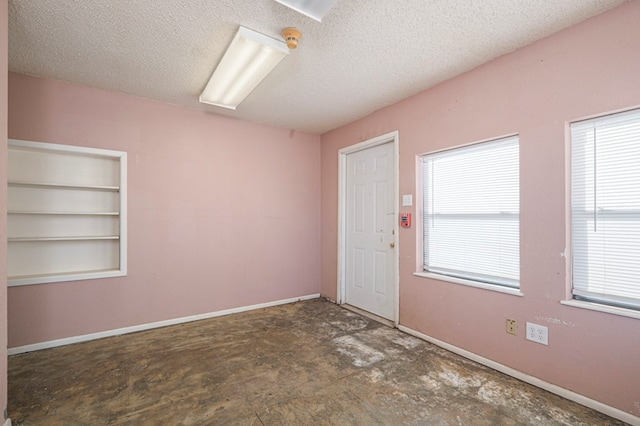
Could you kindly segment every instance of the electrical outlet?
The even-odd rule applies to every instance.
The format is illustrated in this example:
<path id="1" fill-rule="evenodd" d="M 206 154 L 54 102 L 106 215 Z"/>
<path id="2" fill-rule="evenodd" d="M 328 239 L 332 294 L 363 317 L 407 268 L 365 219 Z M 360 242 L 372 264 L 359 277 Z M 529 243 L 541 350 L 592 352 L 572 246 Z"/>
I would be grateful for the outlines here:
<path id="1" fill-rule="evenodd" d="M 541 344 L 548 345 L 548 327 L 527 322 L 526 325 L 527 332 L 526 335 L 526 339 Z"/>
<path id="2" fill-rule="evenodd" d="M 516 320 L 507 318 L 506 321 L 506 332 L 513 335 L 517 335 L 517 322 Z"/>

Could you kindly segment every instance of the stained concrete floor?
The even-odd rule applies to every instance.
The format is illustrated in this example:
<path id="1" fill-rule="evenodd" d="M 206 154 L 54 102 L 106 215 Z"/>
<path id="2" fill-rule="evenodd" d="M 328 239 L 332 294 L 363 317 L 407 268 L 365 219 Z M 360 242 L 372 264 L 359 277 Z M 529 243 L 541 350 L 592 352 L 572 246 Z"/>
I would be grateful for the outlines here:
<path id="1" fill-rule="evenodd" d="M 433 425 L 618 425 L 623 424 L 604 415 L 519 381 L 323 300 L 308 301 L 13 356 L 9 360 L 9 413 L 14 425 Z"/>

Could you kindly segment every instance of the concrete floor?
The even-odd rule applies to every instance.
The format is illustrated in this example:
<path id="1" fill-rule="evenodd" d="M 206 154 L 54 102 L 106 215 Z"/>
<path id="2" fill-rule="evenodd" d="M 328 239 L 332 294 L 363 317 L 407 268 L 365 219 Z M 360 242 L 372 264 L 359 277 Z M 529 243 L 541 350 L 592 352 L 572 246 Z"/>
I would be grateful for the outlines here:
<path id="1" fill-rule="evenodd" d="M 308 301 L 13 356 L 9 360 L 9 413 L 14 425 L 319 425 L 618 425 L 623 424 L 599 413 L 509 377 L 320 299 Z"/>

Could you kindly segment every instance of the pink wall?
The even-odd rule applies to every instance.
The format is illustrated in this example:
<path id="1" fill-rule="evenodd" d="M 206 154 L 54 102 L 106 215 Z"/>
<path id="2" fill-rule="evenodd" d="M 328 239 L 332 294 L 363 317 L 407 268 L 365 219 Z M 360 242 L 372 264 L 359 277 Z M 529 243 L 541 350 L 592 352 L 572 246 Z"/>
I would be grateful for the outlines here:
<path id="1" fill-rule="evenodd" d="M 0 412 L 4 411 L 7 404 L 7 319 L 6 254 L 7 250 L 6 239 L 6 204 L 7 182 L 6 168 L 7 154 L 7 124 L 8 108 L 7 103 L 8 91 L 7 87 L 8 53 L 8 1 L 2 0 L 0 4 Z"/>
<path id="2" fill-rule="evenodd" d="M 521 297 L 412 276 L 416 270 L 416 227 L 400 230 L 400 324 L 640 417 L 640 320 L 560 305 L 568 289 L 565 258 L 561 255 L 566 248 L 565 123 L 583 117 L 640 105 L 640 2 L 628 2 L 613 10 L 503 57 L 392 106 L 322 136 L 322 294 L 336 299 L 338 149 L 395 130 L 400 132 L 400 194 L 417 194 L 415 157 L 427 152 L 517 132 L 520 136 L 521 162 Z M 549 347 L 526 341 L 523 331 L 526 320 L 549 327 Z M 518 337 L 505 333 L 506 317 L 518 319 L 520 329 Z"/>
<path id="3" fill-rule="evenodd" d="M 128 151 L 128 273 L 127 277 L 14 287 L 8 288 L 9 348 L 107 330 L 319 293 L 320 287 L 320 160 L 320 137 L 233 119 L 111 92 L 9 73 L 9 138 Z"/>

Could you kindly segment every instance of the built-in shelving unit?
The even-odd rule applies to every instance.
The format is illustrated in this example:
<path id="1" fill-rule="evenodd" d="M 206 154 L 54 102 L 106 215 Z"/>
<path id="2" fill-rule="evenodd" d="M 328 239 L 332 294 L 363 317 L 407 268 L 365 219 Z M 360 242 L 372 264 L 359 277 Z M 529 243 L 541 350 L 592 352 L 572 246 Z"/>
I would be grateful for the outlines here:
<path id="1" fill-rule="evenodd" d="M 16 140 L 9 140 L 8 165 L 8 226 L 8 282 L 10 286 L 119 276 L 126 275 L 126 152 Z"/>

